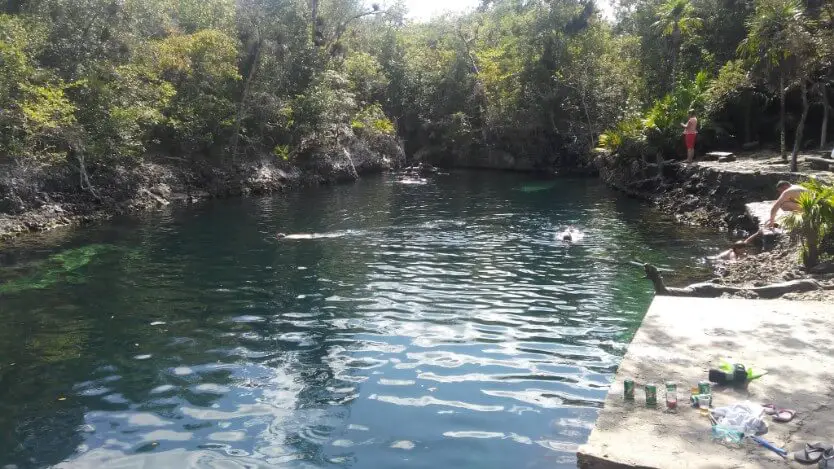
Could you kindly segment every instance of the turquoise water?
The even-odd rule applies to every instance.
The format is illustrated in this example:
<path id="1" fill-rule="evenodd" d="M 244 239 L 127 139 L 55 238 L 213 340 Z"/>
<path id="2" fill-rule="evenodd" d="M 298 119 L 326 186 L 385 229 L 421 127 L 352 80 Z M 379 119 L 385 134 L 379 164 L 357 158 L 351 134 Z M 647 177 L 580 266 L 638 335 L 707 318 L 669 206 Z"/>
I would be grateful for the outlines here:
<path id="1" fill-rule="evenodd" d="M 588 179 L 537 181 L 521 175 L 466 171 L 429 179 L 426 184 L 402 184 L 389 177 L 369 178 L 358 183 L 266 198 L 213 201 L 91 227 L 30 237 L 3 248 L 0 259 L 0 467 L 133 467 L 574 468 L 576 449 L 587 438 L 617 365 L 652 298 L 651 287 L 627 261 L 648 261 L 699 276 L 707 269 L 699 259 L 715 251 L 717 236 L 698 229 L 682 227 Z M 582 241 L 569 247 L 554 239 L 554 232 L 569 223 L 586 232 Z M 276 240 L 275 232 L 311 235 Z"/>

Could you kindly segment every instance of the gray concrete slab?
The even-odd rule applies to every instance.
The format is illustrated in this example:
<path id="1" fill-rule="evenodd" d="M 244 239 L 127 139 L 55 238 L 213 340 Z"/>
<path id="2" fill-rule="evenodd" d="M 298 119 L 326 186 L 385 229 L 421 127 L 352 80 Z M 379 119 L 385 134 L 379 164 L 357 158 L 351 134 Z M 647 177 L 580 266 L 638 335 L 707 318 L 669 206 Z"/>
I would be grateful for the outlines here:
<path id="1" fill-rule="evenodd" d="M 747 203 L 745 206 L 747 216 L 759 226 L 767 222 L 770 216 L 770 212 L 776 200 L 771 201 L 768 201 Z M 787 213 L 779 209 L 777 213 L 777 219 Z"/>
<path id="2" fill-rule="evenodd" d="M 790 451 L 802 448 L 805 442 L 824 441 L 834 442 L 834 346 L 830 342 L 834 328 L 834 304 L 775 300 L 705 299 L 656 297 L 621 364 L 589 441 L 578 450 L 578 466 L 583 469 L 630 468 L 737 469 L 803 467 L 749 441 L 739 448 L 727 447 L 711 441 L 709 420 L 696 409 L 682 405 L 676 413 L 665 412 L 662 385 L 658 393 L 658 408 L 650 409 L 645 406 L 643 383 L 673 380 L 679 383 L 679 398 L 688 399 L 690 386 L 707 377 L 708 369 L 724 357 L 731 357 L 742 363 L 767 369 L 769 374 L 751 383 L 746 391 L 714 387 L 715 406 L 722 406 L 746 400 L 759 403 L 772 403 L 799 411 L 791 423 L 770 423 L 766 439 Z M 630 404 L 623 400 L 623 380 L 631 377 L 638 383 L 636 403 Z"/>

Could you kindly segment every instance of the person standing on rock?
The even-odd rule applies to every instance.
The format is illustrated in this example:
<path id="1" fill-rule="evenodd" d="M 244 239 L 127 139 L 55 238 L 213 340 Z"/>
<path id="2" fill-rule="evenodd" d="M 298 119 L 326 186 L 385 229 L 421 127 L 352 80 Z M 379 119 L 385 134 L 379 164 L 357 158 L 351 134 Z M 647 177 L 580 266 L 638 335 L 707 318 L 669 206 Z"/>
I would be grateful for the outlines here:
<path id="1" fill-rule="evenodd" d="M 686 163 L 692 163 L 695 155 L 695 144 L 697 133 L 697 127 L 698 121 L 695 115 L 694 109 L 689 109 L 688 114 L 689 118 L 687 122 L 681 124 L 684 129 L 683 134 L 685 143 L 687 150 L 687 156 Z"/>

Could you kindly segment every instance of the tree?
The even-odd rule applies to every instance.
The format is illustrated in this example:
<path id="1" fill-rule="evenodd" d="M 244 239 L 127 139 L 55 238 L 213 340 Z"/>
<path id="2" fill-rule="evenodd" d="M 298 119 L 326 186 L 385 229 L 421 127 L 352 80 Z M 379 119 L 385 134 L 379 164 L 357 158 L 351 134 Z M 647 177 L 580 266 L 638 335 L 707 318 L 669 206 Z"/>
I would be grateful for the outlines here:
<path id="1" fill-rule="evenodd" d="M 789 84 L 796 76 L 798 65 L 802 59 L 796 53 L 797 47 L 805 48 L 804 44 L 807 34 L 805 19 L 802 7 L 798 0 L 757 0 L 754 13 L 747 21 L 748 35 L 739 47 L 739 52 L 752 63 L 771 88 L 775 88 L 780 96 L 780 155 L 787 162 L 786 141 L 786 96 Z"/>
<path id="2" fill-rule="evenodd" d="M 657 30 L 665 37 L 669 39 L 672 64 L 670 80 L 670 89 L 675 87 L 678 69 L 678 57 L 680 53 L 681 44 L 687 36 L 692 35 L 703 26 L 703 21 L 694 15 L 694 9 L 689 0 L 668 0 L 658 7 L 657 20 L 652 26 Z"/>
<path id="3" fill-rule="evenodd" d="M 751 77 L 750 71 L 745 68 L 741 60 L 732 60 L 724 64 L 715 80 L 710 85 L 706 108 L 708 115 L 715 118 L 727 109 L 733 109 L 739 107 L 743 110 L 743 143 L 751 142 L 753 138 L 752 131 L 753 107 L 756 102 L 766 98 L 756 87 Z"/>

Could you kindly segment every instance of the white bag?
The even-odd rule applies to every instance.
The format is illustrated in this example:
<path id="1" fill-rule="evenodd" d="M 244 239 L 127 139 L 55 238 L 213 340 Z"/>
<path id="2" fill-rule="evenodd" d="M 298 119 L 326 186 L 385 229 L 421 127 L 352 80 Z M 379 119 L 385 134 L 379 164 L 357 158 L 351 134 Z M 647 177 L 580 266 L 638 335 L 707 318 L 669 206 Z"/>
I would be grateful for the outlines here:
<path id="1" fill-rule="evenodd" d="M 741 432 L 748 436 L 764 434 L 768 431 L 767 424 L 762 418 L 764 411 L 763 406 L 746 401 L 742 403 L 737 403 L 730 406 L 718 408 L 712 412 L 717 421 L 718 425 L 725 428 Z"/>

